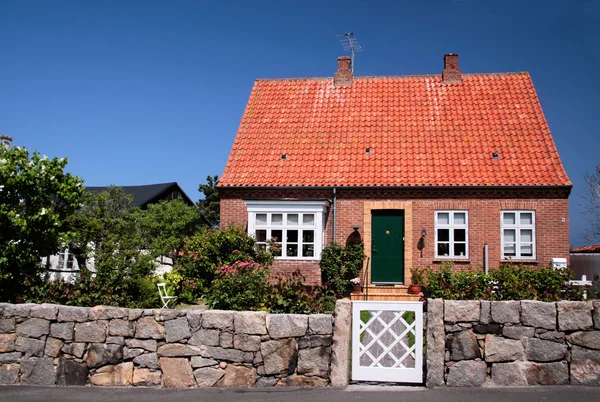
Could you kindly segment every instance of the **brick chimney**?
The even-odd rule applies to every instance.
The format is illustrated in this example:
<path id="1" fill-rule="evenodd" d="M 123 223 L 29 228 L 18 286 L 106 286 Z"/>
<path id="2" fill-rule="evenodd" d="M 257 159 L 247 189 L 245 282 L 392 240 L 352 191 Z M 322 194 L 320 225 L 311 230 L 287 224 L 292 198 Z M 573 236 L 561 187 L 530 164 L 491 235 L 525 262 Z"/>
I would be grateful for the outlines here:
<path id="1" fill-rule="evenodd" d="M 334 75 L 334 85 L 337 87 L 348 87 L 352 86 L 353 80 L 353 74 L 350 70 L 351 64 L 351 58 L 347 56 L 338 57 L 338 71 Z"/>
<path id="2" fill-rule="evenodd" d="M 462 83 L 462 78 L 461 71 L 458 67 L 458 54 L 453 54 L 451 53 L 444 56 L 444 69 L 442 73 L 442 78 L 444 83 Z"/>

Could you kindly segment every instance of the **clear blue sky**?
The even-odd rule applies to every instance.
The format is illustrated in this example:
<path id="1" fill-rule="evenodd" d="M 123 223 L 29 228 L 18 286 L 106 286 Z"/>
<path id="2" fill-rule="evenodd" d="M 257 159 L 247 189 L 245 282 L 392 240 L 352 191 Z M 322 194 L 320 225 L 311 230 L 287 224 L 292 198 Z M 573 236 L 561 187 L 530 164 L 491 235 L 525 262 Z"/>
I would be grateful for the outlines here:
<path id="1" fill-rule="evenodd" d="M 69 157 L 68 170 L 84 178 L 87 185 L 127 185 L 177 181 L 193 199 L 199 198 L 198 186 L 208 175 L 221 174 L 255 78 L 332 76 L 336 68 L 336 57 L 344 53 L 333 34 L 353 30 L 365 51 L 356 56 L 356 75 L 395 75 L 441 73 L 443 53 L 460 53 L 460 66 L 464 73 L 530 71 L 566 171 L 574 184 L 570 209 L 572 246 L 582 245 L 580 235 L 585 223 L 579 212 L 577 193 L 583 192 L 583 174 L 600 164 L 600 67 L 600 1 L 493 1 L 455 0 L 421 1 L 194 1 L 112 0 L 60 1 L 0 0 L 0 132 L 14 137 L 15 144 L 53 156 Z"/>

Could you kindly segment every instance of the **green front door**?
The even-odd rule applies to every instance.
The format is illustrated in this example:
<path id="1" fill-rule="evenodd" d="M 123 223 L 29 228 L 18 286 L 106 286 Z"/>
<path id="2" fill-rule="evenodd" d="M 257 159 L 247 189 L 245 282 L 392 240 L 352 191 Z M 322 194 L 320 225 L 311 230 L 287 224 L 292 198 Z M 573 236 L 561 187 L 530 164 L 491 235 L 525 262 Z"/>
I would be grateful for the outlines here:
<path id="1" fill-rule="evenodd" d="M 375 284 L 391 284 L 404 282 L 404 211 L 400 210 L 372 210 L 371 251 L 371 261 L 372 267 L 371 282 Z"/>

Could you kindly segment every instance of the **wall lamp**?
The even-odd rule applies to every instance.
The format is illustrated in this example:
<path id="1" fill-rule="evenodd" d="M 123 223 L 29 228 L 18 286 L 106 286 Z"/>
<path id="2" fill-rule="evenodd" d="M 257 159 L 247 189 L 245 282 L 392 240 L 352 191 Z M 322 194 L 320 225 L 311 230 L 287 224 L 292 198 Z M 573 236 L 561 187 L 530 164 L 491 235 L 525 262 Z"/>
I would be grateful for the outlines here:
<path id="1" fill-rule="evenodd" d="M 352 227 L 354 231 L 358 231 L 360 227 L 359 225 L 353 225 Z"/>
<path id="2" fill-rule="evenodd" d="M 423 228 L 421 232 L 421 236 L 423 237 L 427 236 L 427 232 L 425 228 Z"/>

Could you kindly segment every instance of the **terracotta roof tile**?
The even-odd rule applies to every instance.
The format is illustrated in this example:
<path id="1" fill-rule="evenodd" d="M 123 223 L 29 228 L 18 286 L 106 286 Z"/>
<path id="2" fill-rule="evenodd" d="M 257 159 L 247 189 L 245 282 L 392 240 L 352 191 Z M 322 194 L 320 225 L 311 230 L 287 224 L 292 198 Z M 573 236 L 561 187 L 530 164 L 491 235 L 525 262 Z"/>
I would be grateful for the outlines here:
<path id="1" fill-rule="evenodd" d="M 562 165 L 530 77 L 527 73 L 463 75 L 461 84 L 444 84 L 440 75 L 397 77 L 355 77 L 352 87 L 336 88 L 331 78 L 282 79 L 256 80 L 219 186 L 532 186 L 571 185 Z M 498 159 L 492 157 L 492 152 L 498 152 Z M 280 158 L 287 153 L 286 161 Z"/>
<path id="2" fill-rule="evenodd" d="M 573 249 L 571 249 L 570 253 L 600 253 L 600 244 L 594 244 L 596 245 L 591 245 Z"/>

